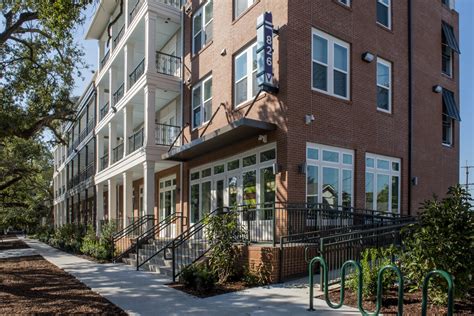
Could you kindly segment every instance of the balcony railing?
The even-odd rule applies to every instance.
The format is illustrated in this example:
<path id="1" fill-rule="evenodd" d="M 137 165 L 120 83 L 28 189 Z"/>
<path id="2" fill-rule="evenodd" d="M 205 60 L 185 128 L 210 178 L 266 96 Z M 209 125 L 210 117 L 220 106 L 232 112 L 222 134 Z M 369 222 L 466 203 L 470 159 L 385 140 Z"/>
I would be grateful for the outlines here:
<path id="1" fill-rule="evenodd" d="M 181 60 L 179 57 L 160 52 L 156 52 L 156 65 L 157 71 L 158 73 L 173 76 L 179 77 L 180 75 L 181 64 Z"/>
<path id="2" fill-rule="evenodd" d="M 77 137 L 76 137 L 73 143 L 72 149 L 74 150 L 80 143 L 81 142 L 80 135 Z"/>
<path id="3" fill-rule="evenodd" d="M 112 153 L 113 154 L 112 158 L 112 162 L 114 163 L 122 159 L 124 154 L 124 144 L 122 143 L 113 148 Z"/>
<path id="4" fill-rule="evenodd" d="M 106 169 L 108 166 L 109 160 L 108 153 L 106 153 L 100 158 L 100 162 L 101 170 L 102 170 Z"/>
<path id="5" fill-rule="evenodd" d="M 130 87 L 132 87 L 139 78 L 143 75 L 145 67 L 145 59 L 142 59 L 142 60 L 138 65 L 132 72 L 129 76 L 130 80 Z"/>
<path id="6" fill-rule="evenodd" d="M 102 69 L 107 61 L 108 61 L 110 54 L 110 50 L 108 50 L 105 54 L 101 61 L 100 62 L 100 68 Z"/>
<path id="7" fill-rule="evenodd" d="M 93 132 L 92 131 L 94 127 L 95 122 L 95 118 L 93 116 L 92 120 L 91 118 L 87 124 L 87 133 Z"/>
<path id="8" fill-rule="evenodd" d="M 155 143 L 158 145 L 163 145 L 170 146 L 175 140 L 179 134 L 181 129 L 179 126 L 168 125 L 166 124 L 161 124 L 157 123 L 155 129 Z M 180 144 L 179 140 L 175 142 L 175 146 L 180 146 Z"/>
<path id="9" fill-rule="evenodd" d="M 129 137 L 129 153 L 131 153 L 140 148 L 143 146 L 144 133 L 144 129 L 142 128 Z"/>
<path id="10" fill-rule="evenodd" d="M 114 91 L 113 98 L 113 105 L 115 105 L 120 101 L 124 94 L 124 85 L 123 82 L 115 92 Z"/>
<path id="11" fill-rule="evenodd" d="M 85 129 L 80 132 L 78 142 L 80 143 L 85 139 L 88 134 L 87 126 Z"/>
<path id="12" fill-rule="evenodd" d="M 144 1 L 142 0 L 138 0 L 134 6 L 131 10 L 129 14 L 130 15 L 129 22 L 130 23 L 132 22 L 134 18 L 138 13 L 138 12 L 143 4 Z"/>
<path id="13" fill-rule="evenodd" d="M 177 9 L 180 9 L 182 0 L 159 0 L 159 2 L 160 2 L 173 7 Z"/>
<path id="14" fill-rule="evenodd" d="M 109 102 L 107 102 L 100 110 L 100 120 L 101 120 L 106 116 L 109 111 Z"/>
<path id="15" fill-rule="evenodd" d="M 118 44 L 123 36 L 125 28 L 125 24 L 124 26 L 123 24 L 117 35 L 114 39 L 113 42 L 113 47 L 115 48 Z"/>

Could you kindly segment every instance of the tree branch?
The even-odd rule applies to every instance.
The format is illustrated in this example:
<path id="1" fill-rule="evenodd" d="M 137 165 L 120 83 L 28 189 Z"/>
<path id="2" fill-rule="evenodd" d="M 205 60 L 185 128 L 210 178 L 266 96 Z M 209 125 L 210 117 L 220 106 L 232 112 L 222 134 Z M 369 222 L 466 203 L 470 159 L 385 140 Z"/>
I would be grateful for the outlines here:
<path id="1" fill-rule="evenodd" d="M 5 15 L 6 19 L 6 21 L 5 30 L 1 33 L 0 34 L 0 47 L 3 46 L 8 39 L 11 39 L 11 35 L 19 29 L 25 22 L 32 21 L 38 19 L 38 13 L 36 12 L 25 12 L 21 13 L 17 21 L 13 23 L 12 22 L 12 15 L 11 11 Z"/>

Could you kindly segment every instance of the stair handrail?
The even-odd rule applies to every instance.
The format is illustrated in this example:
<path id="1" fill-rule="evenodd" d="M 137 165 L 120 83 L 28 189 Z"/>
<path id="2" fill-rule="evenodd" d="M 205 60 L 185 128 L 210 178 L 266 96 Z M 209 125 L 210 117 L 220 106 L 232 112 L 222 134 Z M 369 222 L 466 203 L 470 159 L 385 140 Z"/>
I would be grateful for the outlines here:
<path id="1" fill-rule="evenodd" d="M 149 221 L 154 219 L 154 215 L 143 215 L 145 216 L 141 216 L 138 220 L 133 222 L 121 230 L 117 232 L 112 235 L 112 253 L 113 255 L 112 262 L 115 262 L 122 257 L 123 257 L 124 253 L 128 251 L 128 248 L 126 251 L 122 251 L 119 255 L 115 255 L 115 244 L 120 240 L 126 237 L 131 233 L 136 230 L 141 226 L 146 224 Z"/>

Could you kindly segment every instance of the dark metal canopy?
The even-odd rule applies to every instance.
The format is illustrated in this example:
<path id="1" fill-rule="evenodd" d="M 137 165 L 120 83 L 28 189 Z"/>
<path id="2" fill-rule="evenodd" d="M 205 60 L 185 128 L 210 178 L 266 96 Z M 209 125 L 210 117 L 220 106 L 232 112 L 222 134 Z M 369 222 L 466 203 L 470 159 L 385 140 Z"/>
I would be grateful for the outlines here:
<path id="1" fill-rule="evenodd" d="M 445 107 L 446 110 L 444 114 L 445 114 L 453 119 L 458 120 L 456 121 L 461 121 L 460 115 L 459 112 L 454 96 L 453 92 L 443 88 L 443 93 L 442 91 L 443 99 L 443 103 Z"/>
<path id="2" fill-rule="evenodd" d="M 459 54 L 460 54 L 460 50 L 459 47 L 458 42 L 454 33 L 452 26 L 451 26 L 443 21 L 442 24 L 442 29 L 444 36 L 445 36 L 447 45 L 453 50 Z"/>
<path id="3" fill-rule="evenodd" d="M 275 130 L 277 126 L 271 123 L 245 118 L 241 118 L 225 126 L 179 147 L 173 149 L 169 152 L 162 155 L 162 159 L 166 160 L 181 161 L 187 161 L 205 154 L 211 153 L 215 150 L 231 145 L 240 141 L 257 135 L 266 133 Z"/>

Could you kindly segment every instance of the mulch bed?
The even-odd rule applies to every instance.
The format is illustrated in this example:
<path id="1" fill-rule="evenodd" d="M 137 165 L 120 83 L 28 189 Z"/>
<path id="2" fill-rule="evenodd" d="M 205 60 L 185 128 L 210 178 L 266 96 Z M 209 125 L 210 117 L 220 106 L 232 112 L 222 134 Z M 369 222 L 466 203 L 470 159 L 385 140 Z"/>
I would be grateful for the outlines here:
<path id="1" fill-rule="evenodd" d="M 411 293 L 404 292 L 404 302 L 403 311 L 404 315 L 421 315 L 421 310 L 422 296 L 421 291 Z M 383 295 L 383 299 L 381 313 L 385 315 L 396 315 L 398 308 L 398 293 L 396 288 L 390 289 Z M 465 301 L 455 301 L 454 312 L 455 315 L 474 315 L 474 300 L 467 300 Z M 346 288 L 344 304 L 345 305 L 357 308 L 357 294 Z M 427 315 L 445 315 L 447 312 L 447 306 L 428 305 Z M 375 299 L 373 300 L 364 300 L 363 306 L 366 311 L 375 311 L 376 305 Z M 339 290 L 330 291 L 329 296 L 332 302 L 340 302 L 340 291 Z M 316 297 L 324 300 L 324 295 Z"/>
<path id="2" fill-rule="evenodd" d="M 127 315 L 124 311 L 93 291 L 78 280 L 44 259 L 40 256 L 27 256 L 0 260 L 0 315 L 25 314 L 94 314 L 117 315 Z"/>
<path id="3" fill-rule="evenodd" d="M 193 289 L 185 287 L 182 283 L 174 283 L 166 284 L 170 287 L 175 289 L 200 298 L 205 298 L 219 295 L 234 292 L 243 290 L 249 288 L 244 282 L 229 282 L 231 283 L 220 284 L 216 284 L 213 290 L 207 291 L 200 291 Z"/>
<path id="4" fill-rule="evenodd" d="M 0 239 L 0 251 L 4 250 L 21 249 L 30 248 L 27 244 L 13 236 L 9 236 L 4 239 L 5 240 Z"/>

